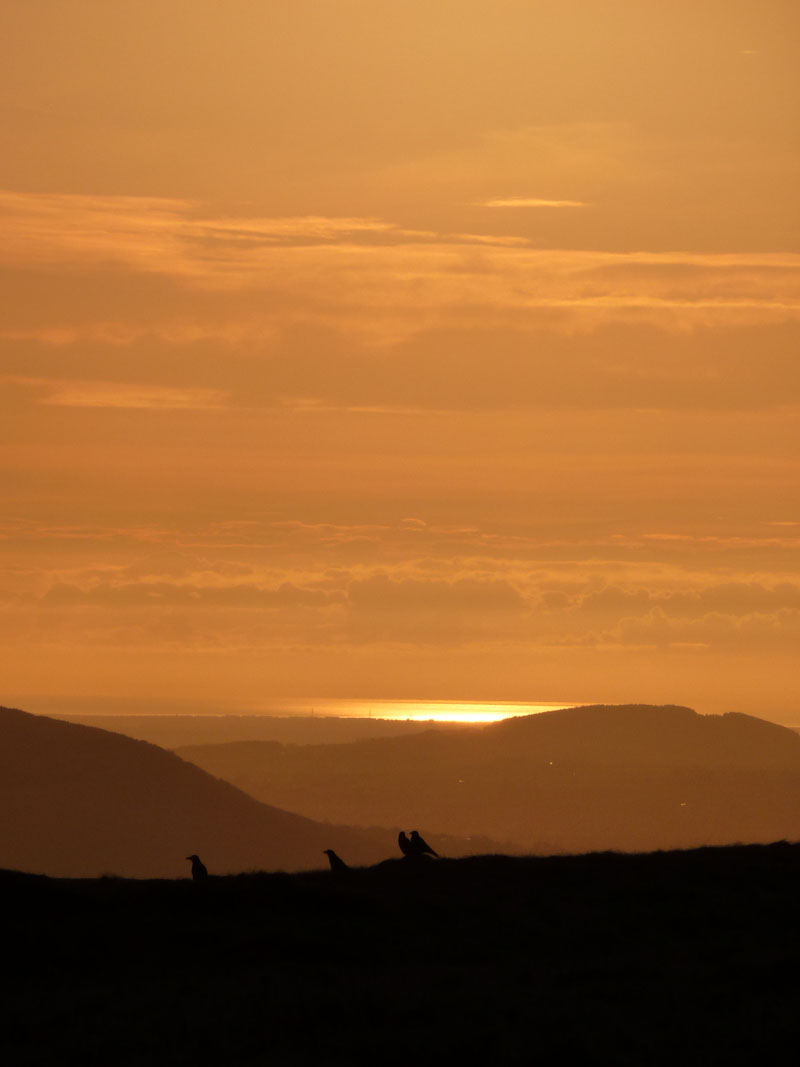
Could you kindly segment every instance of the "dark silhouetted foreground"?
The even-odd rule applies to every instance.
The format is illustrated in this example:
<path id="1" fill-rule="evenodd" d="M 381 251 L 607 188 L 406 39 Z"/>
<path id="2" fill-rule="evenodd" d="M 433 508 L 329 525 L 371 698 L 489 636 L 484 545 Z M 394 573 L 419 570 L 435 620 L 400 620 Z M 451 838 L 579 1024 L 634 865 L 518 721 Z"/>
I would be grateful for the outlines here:
<path id="1" fill-rule="evenodd" d="M 797 908 L 800 879 L 800 846 L 781 844 L 672 853 L 535 858 L 492 856 L 409 865 L 402 857 L 334 879 L 326 869 L 297 875 L 259 874 L 209 878 L 201 895 L 185 878 L 172 881 L 64 881 L 0 871 L 0 892 L 5 918 L 3 972 L 12 978 L 4 995 L 3 1062 L 18 1067 L 73 1063 L 132 1067 L 146 1064 L 403 1065 L 466 1063 L 516 1065 L 568 1063 L 677 1067 L 782 1063 L 796 1043 L 799 982 Z"/>

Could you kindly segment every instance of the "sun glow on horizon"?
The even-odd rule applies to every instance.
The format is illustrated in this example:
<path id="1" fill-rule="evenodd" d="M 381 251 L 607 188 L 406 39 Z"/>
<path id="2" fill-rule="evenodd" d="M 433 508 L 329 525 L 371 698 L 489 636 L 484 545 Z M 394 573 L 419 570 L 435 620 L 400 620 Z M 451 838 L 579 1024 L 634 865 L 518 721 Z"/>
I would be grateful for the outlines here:
<path id="1" fill-rule="evenodd" d="M 283 712 L 294 715 L 317 715 L 324 717 L 370 718 L 387 720 L 426 721 L 449 723 L 486 724 L 512 717 L 524 716 L 569 707 L 579 706 L 578 702 L 497 702 L 399 699 L 325 698 L 317 700 L 295 700 L 282 702 Z"/>

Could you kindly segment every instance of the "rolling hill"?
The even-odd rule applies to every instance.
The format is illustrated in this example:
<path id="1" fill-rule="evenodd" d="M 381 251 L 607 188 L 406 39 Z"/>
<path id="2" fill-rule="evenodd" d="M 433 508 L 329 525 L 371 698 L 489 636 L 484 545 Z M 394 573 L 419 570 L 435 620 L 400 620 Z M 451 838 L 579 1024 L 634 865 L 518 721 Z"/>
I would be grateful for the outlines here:
<path id="1" fill-rule="evenodd" d="M 179 877 L 190 872 L 185 856 L 196 851 L 215 874 L 258 868 L 296 870 L 325 866 L 322 850 L 333 847 L 352 863 L 373 863 L 397 852 L 393 832 L 384 830 L 361 830 L 315 821 L 262 803 L 166 750 L 110 732 L 33 715 L 14 709 L 0 707 L 0 866 L 58 876 L 93 876 L 106 873 L 135 877 Z M 450 842 L 454 855 L 491 847 L 491 843 Z"/>
<path id="2" fill-rule="evenodd" d="M 300 746 L 253 742 L 183 747 L 177 752 L 263 801 L 318 818 L 322 815 L 352 825 L 420 825 L 441 833 L 488 836 L 512 842 L 518 850 L 579 852 L 600 849 L 644 850 L 800 838 L 800 737 L 794 731 L 747 715 L 702 716 L 687 707 L 639 705 L 609 706 L 595 705 L 506 720 L 477 730 L 454 732 L 434 730 L 412 736 L 329 745 Z"/>

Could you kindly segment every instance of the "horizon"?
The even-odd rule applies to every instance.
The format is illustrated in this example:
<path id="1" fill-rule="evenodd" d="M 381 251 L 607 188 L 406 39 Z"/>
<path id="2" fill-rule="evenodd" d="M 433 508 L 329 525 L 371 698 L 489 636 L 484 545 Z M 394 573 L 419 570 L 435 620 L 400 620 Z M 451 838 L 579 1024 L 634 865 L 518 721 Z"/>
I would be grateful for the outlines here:
<path id="1" fill-rule="evenodd" d="M 184 701 L 164 701 L 102 696 L 82 697 L 29 694 L 6 699 L 2 703 L 34 714 L 69 719 L 159 718 L 214 719 L 234 718 L 341 719 L 407 722 L 482 725 L 506 719 L 577 707 L 656 706 L 642 701 L 491 701 L 437 700 L 389 698 L 302 697 L 275 699 L 254 704 L 230 705 Z M 800 715 L 794 720 L 739 708 L 707 710 L 682 701 L 669 701 L 664 704 L 688 707 L 699 715 L 716 716 L 732 713 L 746 715 L 795 730 L 800 730 Z"/>
<path id="2" fill-rule="evenodd" d="M 216 705 L 182 701 L 164 702 L 152 701 L 96 696 L 85 698 L 30 694 L 26 697 L 15 697 L 13 705 L 35 714 L 92 717 L 138 716 L 259 717 L 314 718 L 334 717 L 360 719 L 371 718 L 386 721 L 424 721 L 476 723 L 486 723 L 519 716 L 584 705 L 580 703 L 565 701 L 474 701 L 382 698 L 307 697 L 285 698 L 238 706 L 220 707 Z"/>

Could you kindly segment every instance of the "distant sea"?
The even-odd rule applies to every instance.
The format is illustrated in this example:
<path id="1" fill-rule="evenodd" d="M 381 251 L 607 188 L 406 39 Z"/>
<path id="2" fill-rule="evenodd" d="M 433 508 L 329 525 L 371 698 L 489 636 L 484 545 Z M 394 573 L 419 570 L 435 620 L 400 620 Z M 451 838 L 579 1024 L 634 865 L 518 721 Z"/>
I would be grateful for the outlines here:
<path id="1" fill-rule="evenodd" d="M 356 718 L 370 718 L 393 720 L 484 723 L 497 721 L 510 717 L 528 715 L 577 705 L 569 702 L 498 702 L 407 699 L 356 699 L 332 698 L 306 699 L 283 700 L 284 714 L 295 715 L 317 715 Z M 279 714 L 278 710 L 270 710 L 267 714 Z"/>
<path id="2" fill-rule="evenodd" d="M 262 701 L 218 702 L 145 697 L 30 695 L 4 695 L 2 705 L 121 733 L 173 749 L 188 745 L 260 740 L 294 744 L 321 744 L 400 735 L 434 728 L 453 730 L 476 728 L 507 718 L 527 716 L 567 707 L 586 706 L 588 702 L 570 701 L 471 701 L 382 698 L 334 698 L 330 697 L 274 698 Z M 784 725 L 769 715 L 756 716 Z M 789 728 L 800 733 L 800 726 L 789 724 Z"/>
<path id="3" fill-rule="evenodd" d="M 580 702 L 560 701 L 475 701 L 375 698 L 336 698 L 324 697 L 278 698 L 238 703 L 161 699 L 157 697 L 147 698 L 92 696 L 87 697 L 27 695 L 19 697 L 15 706 L 34 713 L 63 716 L 166 716 L 186 715 L 203 716 L 335 717 L 360 719 L 369 718 L 397 721 L 489 723 L 511 717 L 529 715 L 566 707 L 579 706 Z"/>

